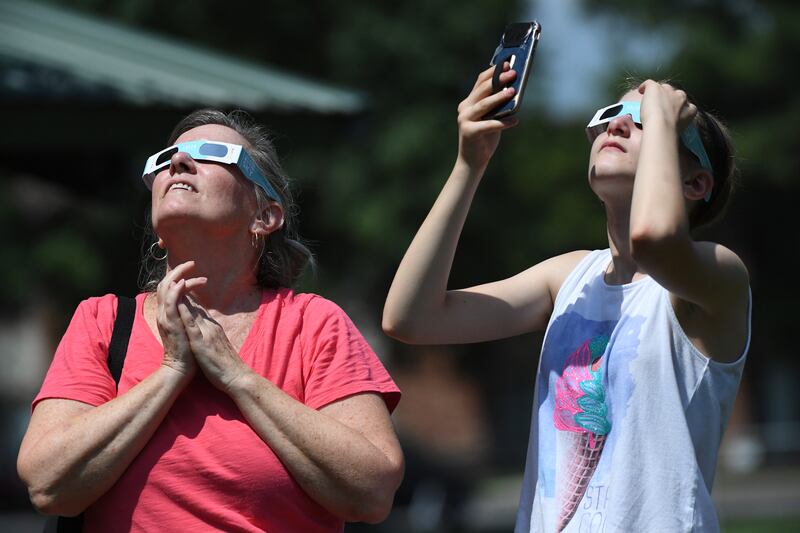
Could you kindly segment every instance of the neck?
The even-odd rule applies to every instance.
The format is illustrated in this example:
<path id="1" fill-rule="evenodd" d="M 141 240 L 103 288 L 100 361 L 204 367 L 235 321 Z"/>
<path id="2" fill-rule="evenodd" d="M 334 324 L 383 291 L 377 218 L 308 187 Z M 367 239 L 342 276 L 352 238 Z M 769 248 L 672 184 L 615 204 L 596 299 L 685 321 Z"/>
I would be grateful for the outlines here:
<path id="1" fill-rule="evenodd" d="M 203 235 L 190 235 L 170 236 L 169 240 L 165 239 L 169 253 L 168 258 L 168 271 L 187 261 L 194 261 L 195 265 L 186 277 L 207 277 L 207 283 L 191 292 L 191 296 L 208 311 L 216 311 L 226 314 L 257 307 L 260 302 L 261 290 L 257 282 L 256 269 L 259 250 L 254 249 L 247 237 L 230 235 L 222 237 L 205 234 Z"/>
<path id="2" fill-rule="evenodd" d="M 613 285 L 619 285 L 629 283 L 644 276 L 644 272 L 640 270 L 631 253 L 630 236 L 630 202 L 625 205 L 612 205 L 606 202 L 607 231 L 612 260 L 611 264 L 605 274 L 606 282 Z"/>

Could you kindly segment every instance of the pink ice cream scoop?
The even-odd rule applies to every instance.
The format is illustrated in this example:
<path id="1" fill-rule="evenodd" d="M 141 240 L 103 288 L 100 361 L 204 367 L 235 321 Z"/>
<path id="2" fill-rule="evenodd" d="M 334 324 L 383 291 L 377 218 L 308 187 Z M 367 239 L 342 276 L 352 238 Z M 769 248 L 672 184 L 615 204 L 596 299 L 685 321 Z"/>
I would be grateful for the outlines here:
<path id="1" fill-rule="evenodd" d="M 557 493 L 560 505 L 560 510 L 557 531 L 562 531 L 573 517 L 585 493 L 599 462 L 606 438 L 612 426 L 607 418 L 607 407 L 605 401 L 605 391 L 602 384 L 602 358 L 608 344 L 608 337 L 598 336 L 582 345 L 566 359 L 562 375 L 556 380 L 555 395 L 554 426 L 560 431 L 572 433 L 568 463 L 559 473 Z"/>

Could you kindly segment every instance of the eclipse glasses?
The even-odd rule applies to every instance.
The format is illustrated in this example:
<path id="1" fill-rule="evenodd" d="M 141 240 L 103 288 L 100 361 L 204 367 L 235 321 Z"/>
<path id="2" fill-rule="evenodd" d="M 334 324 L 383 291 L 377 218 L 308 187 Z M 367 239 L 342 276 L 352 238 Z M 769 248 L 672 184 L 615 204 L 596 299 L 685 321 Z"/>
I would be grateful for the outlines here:
<path id="1" fill-rule="evenodd" d="M 148 158 L 143 171 L 142 179 L 150 191 L 157 172 L 170 165 L 171 159 L 174 154 L 180 152 L 188 153 L 196 161 L 208 161 L 229 164 L 235 164 L 241 171 L 245 177 L 263 189 L 271 199 L 280 202 L 280 198 L 273 187 L 263 175 L 247 151 L 240 145 L 216 141 L 196 140 L 177 144 L 156 153 Z"/>
<path id="2" fill-rule="evenodd" d="M 608 128 L 607 124 L 617 116 L 630 115 L 633 122 L 640 127 L 642 126 L 640 115 L 640 101 L 623 101 L 600 109 L 595 114 L 591 121 L 586 125 L 586 130 L 589 141 L 593 143 L 597 136 Z M 713 173 L 712 165 L 702 142 L 696 125 L 692 123 L 680 133 L 680 137 L 683 144 L 697 159 L 703 168 Z"/>

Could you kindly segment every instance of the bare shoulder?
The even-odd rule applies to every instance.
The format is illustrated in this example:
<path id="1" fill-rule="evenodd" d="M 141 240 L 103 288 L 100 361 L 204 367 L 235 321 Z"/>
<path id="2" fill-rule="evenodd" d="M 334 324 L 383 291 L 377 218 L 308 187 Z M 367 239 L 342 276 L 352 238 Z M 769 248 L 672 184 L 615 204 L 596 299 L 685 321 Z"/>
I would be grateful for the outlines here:
<path id="1" fill-rule="evenodd" d="M 726 268 L 735 279 L 740 283 L 749 283 L 749 275 L 747 267 L 740 257 L 733 251 L 721 244 L 710 242 L 699 242 L 698 245 L 707 247 L 712 249 L 721 267 Z"/>
<path id="2" fill-rule="evenodd" d="M 590 252 L 589 250 L 578 250 L 574 251 L 568 252 L 550 259 L 553 263 L 555 271 L 561 279 L 561 283 L 573 271 L 580 261 L 584 259 Z"/>
<path id="3" fill-rule="evenodd" d="M 711 242 L 699 242 L 695 244 L 702 267 L 702 272 L 698 272 L 699 281 L 704 283 L 705 298 L 704 305 L 698 305 L 671 292 L 671 300 L 678 321 L 689 339 L 704 354 L 717 362 L 732 362 L 742 354 L 749 338 L 750 294 L 749 273 L 744 263 L 737 254 L 725 246 Z"/>
<path id="4" fill-rule="evenodd" d="M 729 310 L 732 304 L 744 308 L 748 302 L 750 280 L 748 270 L 744 262 L 735 252 L 723 245 L 707 241 L 705 242 L 696 242 L 695 247 L 700 258 L 701 272 L 697 273 L 706 284 L 710 303 L 705 307 L 710 312 Z"/>
<path id="5" fill-rule="evenodd" d="M 499 296 L 507 301 L 526 301 L 532 299 L 540 300 L 546 293 L 550 298 L 551 304 L 564 281 L 577 265 L 590 251 L 579 250 L 566 253 L 544 260 L 509 278 L 469 289 Z"/>
<path id="6" fill-rule="evenodd" d="M 553 302 L 565 280 L 576 267 L 590 252 L 589 250 L 578 250 L 565 253 L 545 260 L 524 272 L 523 275 L 540 276 L 544 274 Z"/>

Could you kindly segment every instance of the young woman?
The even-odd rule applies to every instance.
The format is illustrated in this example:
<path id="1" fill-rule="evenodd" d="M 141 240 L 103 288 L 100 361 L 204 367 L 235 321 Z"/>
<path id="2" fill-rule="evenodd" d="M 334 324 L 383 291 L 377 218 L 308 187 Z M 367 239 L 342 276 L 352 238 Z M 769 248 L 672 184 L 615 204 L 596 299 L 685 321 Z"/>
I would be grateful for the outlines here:
<path id="1" fill-rule="evenodd" d="M 648 80 L 624 95 L 618 103 L 600 110 L 586 128 L 591 142 L 588 173 L 589 186 L 606 207 L 609 249 L 593 251 L 575 251 L 546 260 L 511 278 L 459 290 L 446 289 L 460 231 L 479 183 L 504 130 L 513 126 L 516 120 L 480 120 L 491 109 L 514 96 L 511 88 L 492 95 L 492 68 L 480 74 L 470 95 L 458 106 L 459 150 L 454 169 L 400 264 L 385 305 L 383 324 L 386 333 L 404 342 L 425 344 L 478 342 L 546 329 L 537 379 L 527 462 L 515 531 L 713 531 L 719 528 L 710 495 L 719 444 L 734 401 L 750 337 L 750 296 L 747 270 L 735 253 L 716 243 L 694 241 L 691 230 L 719 216 L 729 196 L 734 166 L 730 140 L 720 122 L 688 101 L 685 93 L 669 85 Z M 516 74 L 507 67 L 500 80 L 507 84 Z"/>
<path id="2" fill-rule="evenodd" d="M 152 197 L 152 226 L 157 236 L 150 250 L 155 265 L 142 293 L 136 297 L 136 312 L 118 391 L 105 361 L 118 304 L 114 294 L 86 300 L 79 305 L 34 403 L 31 421 L 19 453 L 18 470 L 36 508 L 45 513 L 71 516 L 84 512 L 83 531 L 341 532 L 345 521 L 382 521 L 388 514 L 403 473 L 403 456 L 389 416 L 399 399 L 399 391 L 358 330 L 338 306 L 320 297 L 291 290 L 311 254 L 297 241 L 288 184 L 266 132 L 242 114 L 201 109 L 178 123 L 166 146 L 148 160 L 143 177 Z"/>

